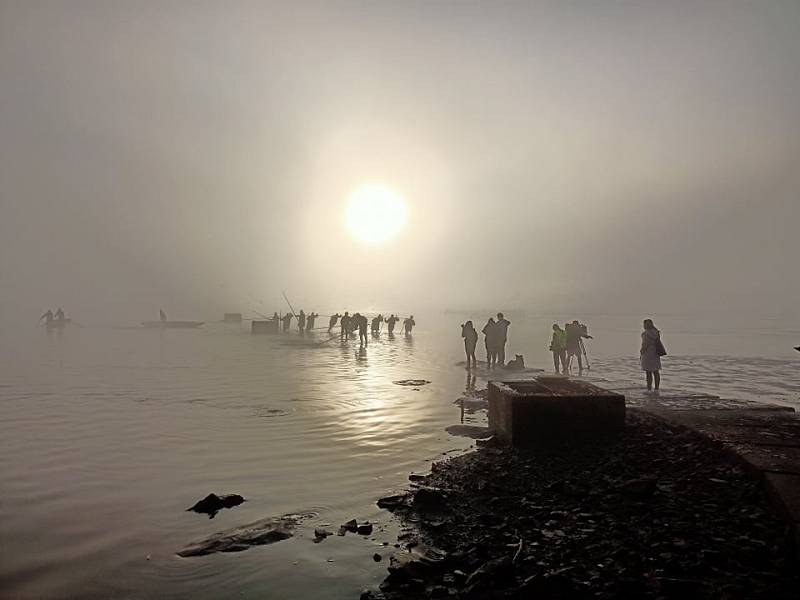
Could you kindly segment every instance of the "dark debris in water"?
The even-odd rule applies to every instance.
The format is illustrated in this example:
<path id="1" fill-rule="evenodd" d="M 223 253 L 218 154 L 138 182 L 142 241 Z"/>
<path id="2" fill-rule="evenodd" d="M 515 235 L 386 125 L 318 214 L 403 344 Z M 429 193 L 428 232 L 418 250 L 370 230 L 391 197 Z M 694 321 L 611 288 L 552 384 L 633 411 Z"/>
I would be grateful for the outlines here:
<path id="1" fill-rule="evenodd" d="M 210 520 L 215 517 L 219 511 L 226 508 L 232 508 L 246 501 L 241 495 L 235 494 L 219 496 L 213 493 L 209 493 L 206 497 L 199 501 L 186 510 L 198 513 L 208 514 Z"/>
<path id="2" fill-rule="evenodd" d="M 397 380 L 392 382 L 396 385 L 410 387 L 420 387 L 431 383 L 431 381 L 422 379 L 406 379 L 404 380 Z"/>
<path id="3" fill-rule="evenodd" d="M 472 453 L 433 464 L 431 474 L 415 481 L 410 491 L 379 499 L 378 505 L 397 514 L 404 525 L 400 550 L 390 559 L 389 573 L 379 590 L 365 591 L 361 598 L 409 599 L 441 597 L 468 599 L 533 598 L 655 598 L 797 599 L 799 584 L 797 566 L 790 557 L 783 523 L 770 509 L 760 487 L 710 441 L 630 409 L 624 435 L 616 442 L 588 446 L 560 454 L 524 454 L 511 449 L 485 446 Z"/>

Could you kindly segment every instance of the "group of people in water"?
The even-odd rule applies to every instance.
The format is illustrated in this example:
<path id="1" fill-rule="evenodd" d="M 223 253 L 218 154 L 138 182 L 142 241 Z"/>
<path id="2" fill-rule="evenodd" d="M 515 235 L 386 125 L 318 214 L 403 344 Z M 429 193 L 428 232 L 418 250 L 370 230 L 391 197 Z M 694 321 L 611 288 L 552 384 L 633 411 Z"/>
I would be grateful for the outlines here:
<path id="1" fill-rule="evenodd" d="M 505 348 L 508 337 L 508 329 L 511 323 L 504 316 L 502 312 L 497 312 L 497 320 L 490 316 L 482 330 L 484 337 L 488 368 L 493 368 L 499 365 L 505 368 Z M 475 352 L 478 340 L 478 333 L 474 326 L 473 322 L 470 320 L 461 325 L 464 342 L 468 368 L 476 367 L 477 363 Z"/>
<path id="2" fill-rule="evenodd" d="M 45 323 L 48 324 L 55 322 L 63 322 L 67 320 L 63 310 L 60 306 L 54 314 L 50 308 L 40 317 L 39 321 L 45 320 Z"/>
<path id="3" fill-rule="evenodd" d="M 329 317 L 327 332 L 331 333 L 338 322 L 340 326 L 339 336 L 343 340 L 351 338 L 357 332 L 361 344 L 365 346 L 368 344 L 367 334 L 369 329 L 374 337 L 381 333 L 383 323 L 386 322 L 389 335 L 393 335 L 397 323 L 402 321 L 405 334 L 410 335 L 416 323 L 413 314 L 404 320 L 392 313 L 388 318 L 380 314 L 370 319 L 357 312 L 351 315 L 347 310 L 343 315 L 336 313 Z M 315 329 L 316 320 L 320 315 L 314 312 L 307 314 L 302 309 L 295 315 L 292 311 L 280 317 L 276 311 L 271 319 L 282 322 L 282 330 L 286 332 L 290 331 L 292 319 L 297 318 L 299 333 L 309 332 Z"/>
<path id="4" fill-rule="evenodd" d="M 566 323 L 563 329 L 555 322 L 552 327 L 553 332 L 549 348 L 552 354 L 555 372 L 565 374 L 570 372 L 573 359 L 577 359 L 579 373 L 583 371 L 583 358 L 586 357 L 588 367 L 588 358 L 583 339 L 594 339 L 588 333 L 587 326 L 574 319 L 571 323 Z"/>
<path id="5" fill-rule="evenodd" d="M 588 332 L 587 326 L 576 319 L 562 327 L 557 322 L 552 325 L 552 334 L 549 349 L 552 354 L 555 373 L 567 375 L 571 373 L 572 362 L 577 361 L 579 374 L 583 372 L 585 358 L 587 367 L 589 367 L 588 357 L 583 339 L 594 339 Z M 488 368 L 524 368 L 524 361 L 522 355 L 516 355 L 515 359 L 505 364 L 505 351 L 510 323 L 502 313 L 497 313 L 497 320 L 490 317 L 482 330 L 486 351 L 486 363 Z M 643 331 L 641 335 L 640 358 L 641 369 L 646 373 L 646 383 L 648 392 L 659 389 L 660 383 L 661 357 L 667 354 L 660 337 L 660 332 L 649 318 L 643 321 Z M 466 321 L 461 327 L 461 335 L 464 341 L 467 369 L 477 367 L 476 350 L 479 334 L 471 321 Z"/>

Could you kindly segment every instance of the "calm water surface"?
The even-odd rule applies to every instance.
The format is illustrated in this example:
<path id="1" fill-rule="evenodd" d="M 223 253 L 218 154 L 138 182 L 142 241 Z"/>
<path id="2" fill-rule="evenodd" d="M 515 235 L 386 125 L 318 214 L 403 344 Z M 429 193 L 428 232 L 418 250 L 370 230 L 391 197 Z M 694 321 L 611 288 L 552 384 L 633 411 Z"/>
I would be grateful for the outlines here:
<path id="1" fill-rule="evenodd" d="M 428 470 L 431 460 L 469 448 L 472 441 L 447 435 L 443 428 L 460 421 L 457 399 L 467 384 L 458 325 L 469 315 L 424 316 L 412 338 L 382 336 L 362 352 L 354 341 L 313 346 L 297 336 L 250 336 L 246 327 L 209 324 L 199 330 L 147 331 L 83 326 L 48 336 L 42 329 L 3 330 L 0 342 L 0 591 L 8 597 L 164 597 L 353 598 L 363 587 L 377 584 L 385 574 L 386 562 L 374 563 L 373 553 L 389 554 L 382 542 L 395 542 L 395 523 L 374 505 L 378 497 L 406 484 L 408 472 Z M 692 391 L 800 406 L 800 355 L 790 348 L 800 342 L 800 330 L 786 330 L 784 323 L 765 319 L 722 325 L 695 318 L 677 317 L 658 320 L 670 355 L 664 360 L 664 392 Z M 641 394 L 641 375 L 636 362 L 640 318 L 596 316 L 588 320 L 595 339 L 588 342 L 591 379 L 634 395 Z M 265 517 L 300 512 L 312 514 L 293 539 L 239 553 L 181 559 L 174 552 L 194 539 Z M 529 366 L 549 368 L 549 318 L 512 314 L 509 351 L 523 353 Z M 243 494 L 248 502 L 210 519 L 184 510 L 210 492 Z M 351 517 L 380 524 L 372 537 L 338 536 L 313 544 L 313 528 L 322 525 L 334 529 Z M 432 384 L 416 389 L 394 385 L 394 379 L 429 379 Z"/>

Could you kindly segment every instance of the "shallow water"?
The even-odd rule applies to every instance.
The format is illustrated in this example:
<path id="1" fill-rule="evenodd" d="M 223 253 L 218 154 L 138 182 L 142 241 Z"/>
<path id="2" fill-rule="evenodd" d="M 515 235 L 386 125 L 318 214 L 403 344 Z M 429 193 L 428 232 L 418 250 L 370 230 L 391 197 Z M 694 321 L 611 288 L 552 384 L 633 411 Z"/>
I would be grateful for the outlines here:
<path id="1" fill-rule="evenodd" d="M 449 314 L 421 318 L 412 338 L 381 336 L 362 352 L 355 341 L 314 345 L 296 336 L 251 336 L 246 327 L 210 323 L 199 330 L 156 331 L 77 327 L 50 336 L 40 329 L 3 331 L 0 353 L 0 549 L 0 589 L 13 597 L 172 597 L 347 598 L 383 579 L 387 562 L 372 562 L 375 551 L 387 557 L 396 537 L 392 520 L 374 505 L 376 498 L 406 484 L 409 471 L 425 471 L 433 459 L 471 447 L 471 439 L 449 436 L 443 429 L 461 420 L 460 406 L 453 403 L 471 382 L 457 363 L 463 358 L 458 326 L 465 316 Z M 676 317 L 659 321 L 670 355 L 664 359 L 664 394 L 684 390 L 800 406 L 799 354 L 790 347 L 800 343 L 800 334 L 769 320 L 719 326 L 697 319 Z M 613 388 L 640 394 L 642 377 L 637 364 L 639 318 L 592 316 L 588 376 Z M 311 512 L 294 539 L 237 553 L 182 559 L 174 553 L 191 540 L 265 517 Z M 529 366 L 550 369 L 549 318 L 511 314 L 509 353 L 523 353 Z M 210 518 L 184 510 L 210 492 L 243 494 L 248 502 Z M 352 518 L 379 523 L 373 536 L 335 536 L 315 545 L 313 527 L 329 524 L 331 529 Z M 427 379 L 432 383 L 417 388 L 393 384 L 400 379 Z"/>

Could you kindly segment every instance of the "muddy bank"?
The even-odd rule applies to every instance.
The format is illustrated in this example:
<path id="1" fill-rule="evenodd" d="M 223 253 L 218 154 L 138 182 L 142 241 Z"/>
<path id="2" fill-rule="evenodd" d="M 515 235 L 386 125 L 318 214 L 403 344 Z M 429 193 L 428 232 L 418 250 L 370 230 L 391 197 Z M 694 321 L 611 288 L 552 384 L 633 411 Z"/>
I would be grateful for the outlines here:
<path id="1" fill-rule="evenodd" d="M 610 598 L 798 598 L 797 565 L 791 561 L 785 527 L 768 505 L 760 487 L 711 442 L 635 410 L 629 410 L 624 436 L 614 443 L 584 448 L 559 455 L 521 454 L 512 450 L 484 447 L 471 454 L 434 464 L 431 475 L 415 476 L 408 491 L 383 500 L 380 505 L 398 515 L 405 528 L 381 589 L 365 593 L 364 598 Z"/>

